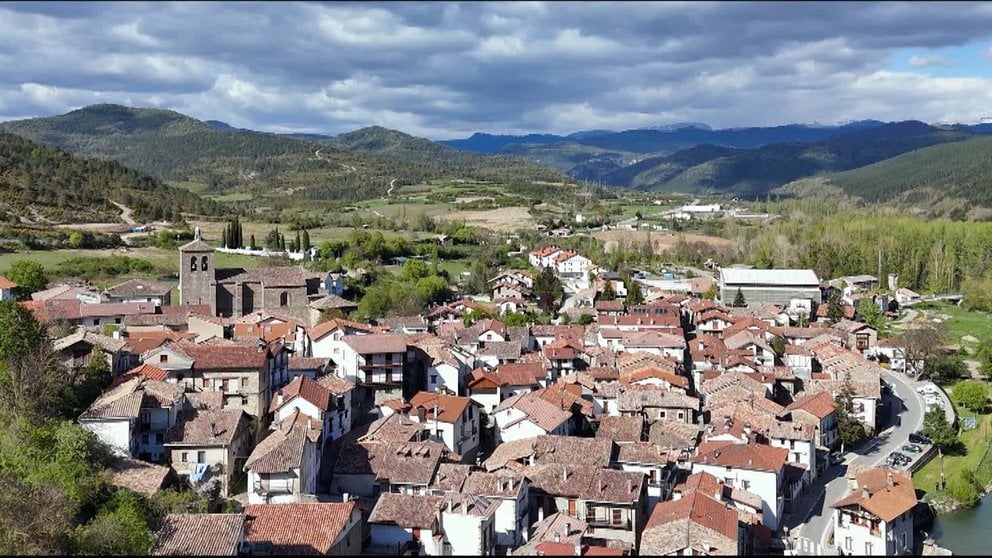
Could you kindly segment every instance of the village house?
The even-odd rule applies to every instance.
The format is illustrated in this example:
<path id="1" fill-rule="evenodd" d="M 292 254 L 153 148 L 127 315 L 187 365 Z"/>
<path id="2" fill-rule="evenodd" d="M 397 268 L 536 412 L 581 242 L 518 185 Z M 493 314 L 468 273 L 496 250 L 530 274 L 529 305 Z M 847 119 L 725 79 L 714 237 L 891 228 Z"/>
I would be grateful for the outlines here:
<path id="1" fill-rule="evenodd" d="M 572 433 L 571 422 L 572 414 L 541 398 L 529 393 L 520 393 L 506 399 L 495 408 L 492 414 L 496 424 L 496 439 L 498 443 L 524 439 L 548 434 L 566 436 Z"/>
<path id="2" fill-rule="evenodd" d="M 792 420 L 808 422 L 814 426 L 819 436 L 818 443 L 821 447 L 831 449 L 837 445 L 839 435 L 836 418 L 836 404 L 834 399 L 829 393 L 821 391 L 817 393 L 803 394 L 786 407 L 786 411 L 792 416 Z"/>
<path id="3" fill-rule="evenodd" d="M 342 338 L 341 353 L 340 357 L 333 357 L 339 366 L 339 376 L 352 381 L 374 392 L 374 401 L 395 398 L 414 391 L 416 387 L 409 382 L 404 374 L 407 358 L 408 339 L 405 335 L 394 333 L 379 333 L 368 335 L 346 335 Z"/>
<path id="4" fill-rule="evenodd" d="M 309 340 L 309 356 L 333 359 L 337 364 L 341 357 L 344 335 L 358 335 L 371 334 L 374 330 L 369 326 L 341 319 L 333 319 L 311 327 L 307 333 Z"/>
<path id="5" fill-rule="evenodd" d="M 479 412 L 469 398 L 429 392 L 419 392 L 410 399 L 410 419 L 421 425 L 430 440 L 442 443 L 452 452 L 460 455 L 464 461 L 474 461 L 480 441 Z"/>
<path id="6" fill-rule="evenodd" d="M 677 476 L 674 459 L 670 459 L 668 450 L 662 448 L 650 442 L 637 442 L 617 443 L 618 451 L 615 463 L 620 470 L 643 473 L 646 477 L 647 511 L 648 515 L 657 504 L 669 498 Z"/>
<path id="7" fill-rule="evenodd" d="M 662 502 L 655 506 L 645 526 L 638 554 L 652 556 L 707 555 L 742 556 L 744 548 L 737 512 L 712 496 L 699 491 L 694 491 L 679 499 Z"/>
<path id="8" fill-rule="evenodd" d="M 173 428 L 168 431 L 165 438 L 165 450 L 169 452 L 171 465 L 178 475 L 188 478 L 191 483 L 217 482 L 220 486 L 220 494 L 227 498 L 230 494 L 229 490 L 241 473 L 245 459 L 249 455 L 253 442 L 250 427 L 250 417 L 243 409 L 197 410 L 182 413 Z"/>
<path id="9" fill-rule="evenodd" d="M 621 415 L 638 415 L 644 417 L 646 421 L 651 422 L 658 420 L 672 420 L 688 423 L 695 423 L 697 414 L 700 408 L 700 403 L 698 399 L 676 391 L 670 391 L 650 386 L 624 386 L 617 392 L 617 400 L 618 410 Z"/>
<path id="10" fill-rule="evenodd" d="M 61 360 L 69 370 L 77 371 L 90 364 L 92 359 L 97 358 L 104 360 L 109 370 L 114 377 L 118 377 L 136 363 L 136 359 L 129 349 L 128 341 L 95 333 L 82 328 L 78 328 L 75 332 L 69 335 L 53 341 L 53 347 Z"/>
<path id="11" fill-rule="evenodd" d="M 444 554 L 459 556 L 490 556 L 494 554 L 497 539 L 495 529 L 495 516 L 500 503 L 486 497 L 450 492 L 443 496 L 441 507 L 441 529 L 444 536 Z"/>
<path id="12" fill-rule="evenodd" d="M 344 379 L 333 376 L 325 376 L 316 381 L 302 375 L 286 386 L 276 391 L 271 402 L 269 412 L 273 414 L 275 422 L 281 422 L 297 411 L 321 424 L 322 445 L 339 438 L 350 431 L 352 426 L 352 394 L 355 386 Z"/>
<path id="13" fill-rule="evenodd" d="M 370 537 L 368 552 L 391 555 L 401 555 L 410 550 L 416 555 L 439 556 L 444 554 L 444 539 L 441 529 L 440 516 L 444 498 L 439 496 L 411 495 L 385 493 L 380 496 L 368 518 Z"/>
<path id="14" fill-rule="evenodd" d="M 5 301 L 16 299 L 14 293 L 17 288 L 17 284 L 5 277 L 0 276 L 0 302 Z"/>
<path id="15" fill-rule="evenodd" d="M 177 416 L 185 405 L 186 399 L 181 387 L 158 380 L 150 380 L 140 374 L 121 378 L 121 382 L 107 390 L 90 405 L 78 419 L 81 426 L 92 432 L 117 455 L 125 457 L 137 457 L 145 461 L 160 462 L 164 459 L 164 437 L 166 432 L 176 424 Z"/>
<path id="16" fill-rule="evenodd" d="M 495 519 L 494 525 L 496 554 L 507 553 L 527 541 L 529 521 L 529 481 L 520 473 L 505 470 L 494 473 L 473 470 L 468 475 L 461 489 L 462 494 L 486 498 L 496 502 Z"/>
<path id="17" fill-rule="evenodd" d="M 916 551 L 915 542 L 914 509 L 917 504 L 916 492 L 910 477 L 904 473 L 883 467 L 875 467 L 854 474 L 849 484 L 850 491 L 845 497 L 830 505 L 833 509 L 834 538 L 837 548 L 842 555 L 886 556 L 912 554 Z"/>
<path id="18" fill-rule="evenodd" d="M 842 319 L 831 326 L 833 329 L 838 330 L 846 336 L 846 345 L 861 354 L 864 355 L 871 351 L 878 341 L 878 333 L 876 329 L 865 323 Z"/>
<path id="19" fill-rule="evenodd" d="M 103 293 L 111 303 L 148 303 L 158 306 L 167 306 L 171 304 L 171 292 L 173 288 L 173 284 L 155 282 L 140 280 L 130 280 L 109 288 Z"/>
<path id="20" fill-rule="evenodd" d="M 468 384 L 469 397 L 488 414 L 492 414 L 495 408 L 506 399 L 514 395 L 532 392 L 540 387 L 539 378 L 543 378 L 547 374 L 543 366 L 539 363 L 516 363 L 512 364 L 502 364 L 493 371 L 487 371 L 480 368 L 472 371 Z"/>
<path id="21" fill-rule="evenodd" d="M 312 357 L 289 356 L 287 363 L 287 372 L 289 381 L 291 382 L 300 377 L 307 377 L 313 380 L 317 380 L 333 371 L 333 362 L 330 358 Z"/>
<path id="22" fill-rule="evenodd" d="M 315 495 L 323 447 L 320 422 L 314 420 L 298 410 L 279 421 L 274 423 L 266 435 L 259 441 L 245 463 L 244 470 L 248 475 L 248 504 L 288 503 L 300 502 L 304 495 Z"/>

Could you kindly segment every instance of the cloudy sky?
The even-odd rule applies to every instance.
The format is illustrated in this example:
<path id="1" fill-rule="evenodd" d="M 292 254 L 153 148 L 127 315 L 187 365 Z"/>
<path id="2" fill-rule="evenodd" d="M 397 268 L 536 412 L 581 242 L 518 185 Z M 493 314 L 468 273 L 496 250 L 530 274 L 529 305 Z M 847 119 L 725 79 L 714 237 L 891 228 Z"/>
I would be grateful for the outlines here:
<path id="1" fill-rule="evenodd" d="M 0 120 L 59 114 L 90 104 L 106 102 L 173 109 L 196 117 L 259 130 L 338 133 L 376 124 L 435 139 L 462 138 L 477 130 L 496 133 L 565 132 L 593 129 L 624 129 L 691 121 L 722 127 L 844 121 L 862 119 L 973 122 L 992 116 L 992 3 L 544 3 L 539 2 L 419 3 L 13 3 L 0 3 Z"/>

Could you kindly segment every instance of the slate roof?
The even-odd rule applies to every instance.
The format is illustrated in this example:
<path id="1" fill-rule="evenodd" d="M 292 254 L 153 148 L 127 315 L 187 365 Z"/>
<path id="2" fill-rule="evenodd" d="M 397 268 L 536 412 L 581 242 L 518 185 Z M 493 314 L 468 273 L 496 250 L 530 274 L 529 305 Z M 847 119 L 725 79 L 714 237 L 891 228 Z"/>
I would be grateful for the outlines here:
<path id="1" fill-rule="evenodd" d="M 245 532 L 246 515 L 242 513 L 234 514 L 168 514 L 162 521 L 162 525 L 156 536 L 156 542 L 150 551 L 150 555 L 174 556 L 234 556 L 238 554 L 239 544 Z"/>
<path id="2" fill-rule="evenodd" d="M 377 524 L 394 525 L 405 528 L 431 529 L 440 514 L 443 498 L 435 496 L 396 494 L 392 493 L 382 493 L 367 521 L 371 524 Z"/>
<path id="3" fill-rule="evenodd" d="M 246 542 L 271 542 L 273 555 L 328 555 L 334 544 L 343 534 L 356 507 L 356 502 L 343 503 L 295 503 L 247 505 L 243 510 L 249 521 L 246 537 Z"/>

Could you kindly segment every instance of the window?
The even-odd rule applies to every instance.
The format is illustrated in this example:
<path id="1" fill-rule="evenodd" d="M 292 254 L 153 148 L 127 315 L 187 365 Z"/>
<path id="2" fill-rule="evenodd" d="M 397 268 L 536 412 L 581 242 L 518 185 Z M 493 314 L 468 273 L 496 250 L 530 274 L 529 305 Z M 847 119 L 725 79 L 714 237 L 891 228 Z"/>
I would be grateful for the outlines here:
<path id="1" fill-rule="evenodd" d="M 168 355 L 166 354 L 160 354 L 159 357 L 159 361 L 160 363 L 164 363 L 168 362 Z"/>
<path id="2" fill-rule="evenodd" d="M 852 551 L 853 549 L 853 538 L 849 536 L 845 538 L 844 548 L 848 550 L 848 551 Z"/>
<path id="3" fill-rule="evenodd" d="M 436 384 L 437 382 L 437 376 L 436 374 L 432 374 L 431 376 L 430 374 L 430 383 L 432 384 Z"/>
<path id="4" fill-rule="evenodd" d="M 164 434 L 162 433 L 156 433 L 155 436 L 155 443 L 158 444 L 162 444 L 164 441 Z"/>
<path id="5" fill-rule="evenodd" d="M 181 462 L 185 463 L 186 462 L 188 461 L 188 452 L 182 452 L 181 455 Z"/>
<path id="6" fill-rule="evenodd" d="M 903 548 L 906 548 L 908 543 L 907 542 L 907 534 L 908 533 L 905 532 L 901 533 L 901 541 Z"/>
<path id="7" fill-rule="evenodd" d="M 209 387 L 209 380 L 206 378 L 202 378 L 201 381 L 201 386 L 204 387 L 204 388 Z"/>
<path id="8" fill-rule="evenodd" d="M 206 461 L 206 452 L 201 450 L 197 452 L 197 463 L 205 463 Z"/>
<path id="9" fill-rule="evenodd" d="M 612 522 L 614 525 L 618 525 L 622 523 L 623 519 L 622 515 L 623 511 L 619 509 L 612 509 Z"/>
<path id="10" fill-rule="evenodd" d="M 208 258 L 207 256 L 203 256 L 201 260 L 201 270 L 203 271 L 207 271 L 208 269 Z"/>
<path id="11" fill-rule="evenodd" d="M 681 420 L 684 419 L 684 413 L 683 411 L 679 411 L 677 414 L 677 418 Z"/>
<path id="12" fill-rule="evenodd" d="M 241 398 L 241 402 L 242 406 L 247 406 L 248 404 L 248 397 L 242 396 Z"/>
<path id="13" fill-rule="evenodd" d="M 282 292 L 279 296 L 279 304 L 281 307 L 285 307 L 289 305 L 289 294 L 286 292 Z"/>
<path id="14" fill-rule="evenodd" d="M 747 480 L 743 480 L 741 481 L 742 489 L 745 490 L 749 490 L 750 482 Z"/>
<path id="15" fill-rule="evenodd" d="M 197 271 L 197 261 L 196 256 L 192 256 L 190 260 L 190 271 Z"/>
<path id="16" fill-rule="evenodd" d="M 100 320 L 99 318 L 95 318 L 94 321 L 94 325 L 100 325 Z"/>

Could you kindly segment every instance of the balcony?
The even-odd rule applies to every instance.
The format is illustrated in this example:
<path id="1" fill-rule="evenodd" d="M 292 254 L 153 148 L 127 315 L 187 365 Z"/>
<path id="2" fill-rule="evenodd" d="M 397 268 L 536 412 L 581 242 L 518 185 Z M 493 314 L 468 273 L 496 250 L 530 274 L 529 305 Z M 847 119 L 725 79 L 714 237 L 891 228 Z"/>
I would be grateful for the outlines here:
<path id="1" fill-rule="evenodd" d="M 632 527 L 630 519 L 624 519 L 618 522 L 615 522 L 607 518 L 599 518 L 591 519 L 587 518 L 586 523 L 592 528 L 627 530 L 631 530 Z"/>

